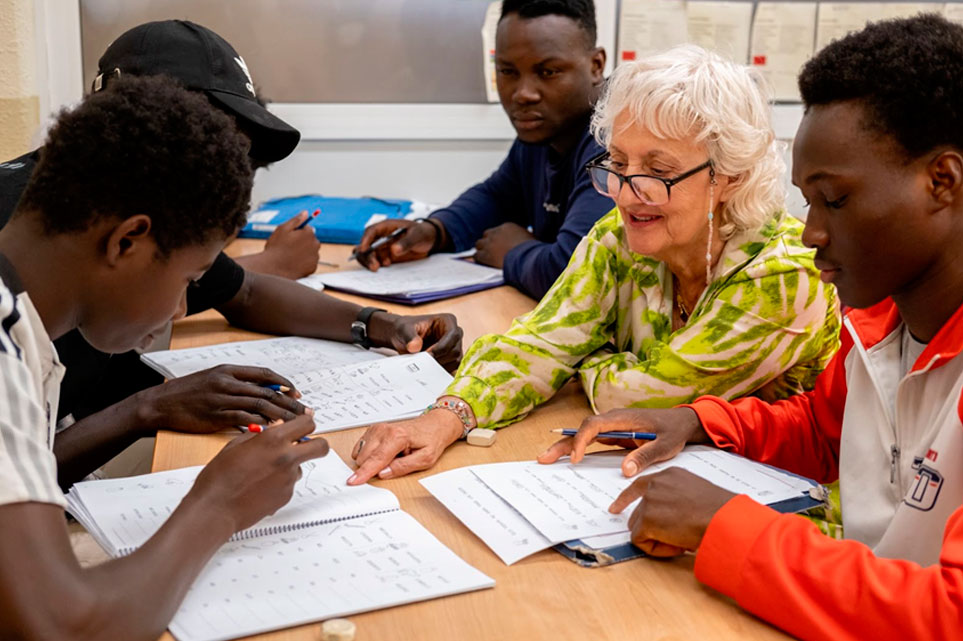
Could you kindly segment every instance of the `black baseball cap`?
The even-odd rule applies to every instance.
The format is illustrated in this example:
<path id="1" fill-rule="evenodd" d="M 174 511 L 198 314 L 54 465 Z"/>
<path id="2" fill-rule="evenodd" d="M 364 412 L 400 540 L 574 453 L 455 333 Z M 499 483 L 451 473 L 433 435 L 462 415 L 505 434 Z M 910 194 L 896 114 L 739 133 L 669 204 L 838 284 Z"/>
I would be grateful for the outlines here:
<path id="1" fill-rule="evenodd" d="M 106 88 L 112 78 L 127 74 L 139 76 L 166 74 L 178 80 L 188 89 L 204 92 L 214 104 L 236 118 L 241 129 L 251 140 L 251 159 L 265 163 L 281 160 L 292 152 L 300 140 L 299 131 L 271 113 L 257 102 L 253 82 L 244 60 L 229 43 L 211 30 L 189 21 L 169 20 L 142 24 L 127 31 L 112 42 L 99 60 L 98 74 L 93 83 L 93 92 Z"/>

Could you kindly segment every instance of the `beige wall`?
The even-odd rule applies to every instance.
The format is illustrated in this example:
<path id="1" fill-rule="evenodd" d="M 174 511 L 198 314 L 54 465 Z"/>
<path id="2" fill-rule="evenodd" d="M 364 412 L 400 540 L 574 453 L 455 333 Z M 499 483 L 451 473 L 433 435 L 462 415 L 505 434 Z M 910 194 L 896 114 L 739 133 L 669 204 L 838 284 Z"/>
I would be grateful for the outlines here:
<path id="1" fill-rule="evenodd" d="M 37 82 L 35 16 L 33 0 L 0 0 L 0 162 L 13 158 L 29 150 L 31 138 L 39 125 L 39 103 Z"/>

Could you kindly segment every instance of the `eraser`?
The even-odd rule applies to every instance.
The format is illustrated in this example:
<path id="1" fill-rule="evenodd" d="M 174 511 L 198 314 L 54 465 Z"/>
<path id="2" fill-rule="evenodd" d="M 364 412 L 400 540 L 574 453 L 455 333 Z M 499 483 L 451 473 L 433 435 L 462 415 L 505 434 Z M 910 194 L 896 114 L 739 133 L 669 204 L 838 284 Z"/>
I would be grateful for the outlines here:
<path id="1" fill-rule="evenodd" d="M 356 628 L 354 623 L 346 619 L 337 618 L 324 621 L 321 627 L 322 641 L 351 641 L 355 638 Z"/>
<path id="2" fill-rule="evenodd" d="M 497 432 L 491 429 L 475 428 L 468 433 L 467 438 L 467 444 L 484 447 L 489 447 L 495 443 Z"/>

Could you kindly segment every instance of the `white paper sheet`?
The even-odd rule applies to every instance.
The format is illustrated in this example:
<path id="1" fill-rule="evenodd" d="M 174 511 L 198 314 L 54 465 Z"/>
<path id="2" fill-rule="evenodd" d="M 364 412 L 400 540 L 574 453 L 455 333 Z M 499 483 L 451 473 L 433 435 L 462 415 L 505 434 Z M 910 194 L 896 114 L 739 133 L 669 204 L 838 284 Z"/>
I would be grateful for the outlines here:
<path id="1" fill-rule="evenodd" d="M 356 519 L 268 538 L 225 544 L 193 584 L 169 628 L 178 641 L 219 641 L 302 624 L 494 586 L 494 581 L 463 561 L 407 513 L 396 511 L 362 519 Z"/>
<path id="2" fill-rule="evenodd" d="M 820 2 L 818 10 L 816 45 L 815 50 L 819 51 L 833 40 L 840 39 L 849 33 L 861 30 L 871 21 L 913 16 L 920 13 L 939 11 L 943 9 L 940 5 L 929 3 L 896 3 L 892 2 L 880 3 L 852 2 Z"/>
<path id="3" fill-rule="evenodd" d="M 481 30 L 482 44 L 483 66 L 487 101 L 491 103 L 499 103 L 499 97 L 496 82 L 495 49 L 495 37 L 502 6 L 501 0 L 495 0 L 488 5 Z"/>
<path id="4" fill-rule="evenodd" d="M 747 64 L 748 60 L 753 6 L 753 2 L 736 2 L 709 0 L 689 0 L 686 10 L 688 35 L 689 41 L 702 47 L 716 52 L 740 64 Z"/>
<path id="5" fill-rule="evenodd" d="M 302 395 L 300 402 L 315 411 L 316 434 L 379 422 L 395 420 L 418 415 L 430 404 L 439 397 L 453 379 L 426 351 L 415 354 L 397 356 L 334 368 L 292 374 L 290 378 Z"/>
<path id="6" fill-rule="evenodd" d="M 266 367 L 286 377 L 303 372 L 381 359 L 384 355 L 366 350 L 356 345 L 326 340 L 298 337 L 282 337 L 261 340 L 234 342 L 193 348 L 153 352 L 142 354 L 142 361 L 168 378 L 175 378 L 224 364 Z"/>
<path id="7" fill-rule="evenodd" d="M 133 477 L 76 483 L 68 495 L 70 510 L 104 548 L 114 556 L 132 551 L 141 545 L 160 528 L 190 489 L 202 467 L 197 466 Z M 302 478 L 296 483 L 291 501 L 273 515 L 267 516 L 249 529 L 235 535 L 235 539 L 241 540 L 267 528 L 276 528 L 316 522 L 336 520 L 399 508 L 398 500 L 390 491 L 372 486 L 347 486 L 346 481 L 353 471 L 333 452 L 324 457 L 306 462 L 302 465 Z"/>
<path id="8" fill-rule="evenodd" d="M 360 268 L 322 274 L 320 279 L 326 286 L 364 294 L 383 295 L 392 295 L 444 291 L 484 283 L 501 282 L 503 278 L 502 271 L 494 268 L 455 258 L 453 254 L 436 254 L 422 260 L 395 264 L 388 267 L 384 267 L 375 272 Z"/>
<path id="9" fill-rule="evenodd" d="M 615 533 L 627 530 L 628 519 L 635 506 L 630 506 L 618 515 L 608 513 L 608 507 L 632 480 L 622 476 L 620 467 L 624 453 L 616 451 L 588 456 L 578 465 L 562 462 L 551 465 L 541 465 L 535 462 L 500 463 L 471 468 L 480 479 L 514 508 L 546 538 L 554 542 Z M 810 482 L 718 449 L 702 446 L 690 446 L 672 460 L 647 469 L 649 474 L 670 467 L 681 467 L 729 491 L 748 495 L 755 500 L 767 504 L 798 497 L 809 490 Z"/>
<path id="10" fill-rule="evenodd" d="M 513 508 L 475 475 L 471 468 L 458 468 L 421 479 L 421 484 L 508 565 L 552 546 L 553 542 L 547 539 Z"/>
<path id="11" fill-rule="evenodd" d="M 687 29 L 685 4 L 684 0 L 622 0 L 620 10 L 617 61 L 637 60 L 687 42 Z"/>
<path id="12" fill-rule="evenodd" d="M 947 2 L 944 6 L 943 13 L 947 20 L 963 25 L 963 2 Z"/>
<path id="13" fill-rule="evenodd" d="M 323 281 L 321 278 L 322 274 L 316 273 L 296 280 L 297 283 L 318 291 L 323 291 L 324 287 Z"/>
<path id="14" fill-rule="evenodd" d="M 797 84 L 797 77 L 802 65 L 813 55 L 817 6 L 816 2 L 758 2 L 753 23 L 750 53 L 750 63 L 757 68 L 772 86 L 776 100 L 797 102 L 800 98 Z"/>

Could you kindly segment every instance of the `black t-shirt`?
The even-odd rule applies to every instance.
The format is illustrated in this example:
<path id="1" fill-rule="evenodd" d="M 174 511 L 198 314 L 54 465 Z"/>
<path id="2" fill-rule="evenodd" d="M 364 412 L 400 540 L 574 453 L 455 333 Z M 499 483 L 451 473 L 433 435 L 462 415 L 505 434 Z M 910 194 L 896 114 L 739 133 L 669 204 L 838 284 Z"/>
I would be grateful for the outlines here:
<path id="1" fill-rule="evenodd" d="M 78 331 L 74 330 L 54 341 L 59 357 L 67 369 L 61 388 L 58 420 L 71 413 L 77 420 L 103 409 L 143 389 L 163 382 L 163 377 L 141 363 L 136 351 L 112 355 L 101 352 L 90 345 Z M 188 313 L 193 314 L 223 305 L 233 298 L 241 288 L 244 277 L 244 269 L 229 257 L 221 252 L 212 266 L 197 283 L 188 290 Z M 35 150 L 16 159 L 0 164 L 0 229 L 4 226 L 14 212 L 40 154 L 40 150 Z"/>

